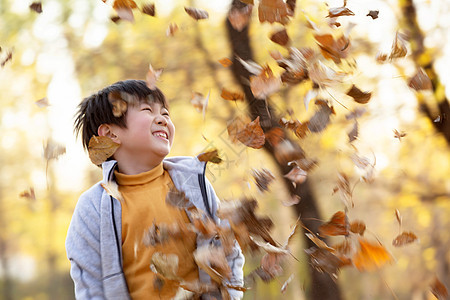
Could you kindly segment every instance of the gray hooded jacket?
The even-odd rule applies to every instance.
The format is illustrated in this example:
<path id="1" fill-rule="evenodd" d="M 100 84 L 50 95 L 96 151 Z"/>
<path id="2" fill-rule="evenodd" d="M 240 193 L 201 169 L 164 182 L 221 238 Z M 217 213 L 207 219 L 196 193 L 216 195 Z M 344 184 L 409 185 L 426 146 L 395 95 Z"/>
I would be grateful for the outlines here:
<path id="1" fill-rule="evenodd" d="M 71 263 L 70 273 L 75 285 L 75 295 L 77 299 L 130 299 L 128 290 L 122 266 L 121 226 L 121 205 L 119 201 L 107 194 L 100 184 L 113 180 L 113 175 L 117 162 L 112 160 L 102 164 L 103 180 L 92 187 L 81 195 L 74 211 L 66 239 L 66 247 L 67 255 Z M 204 211 L 220 225 L 220 221 L 216 215 L 218 199 L 211 185 L 205 177 L 206 164 L 193 157 L 170 157 L 163 161 L 164 168 L 168 171 L 176 188 L 185 193 L 192 205 Z M 234 249 L 227 259 L 232 271 L 230 285 L 243 286 L 243 273 L 244 257 L 237 242 L 235 242 Z M 197 239 L 197 248 L 207 243 L 215 243 L 214 239 L 207 239 L 199 233 Z M 242 298 L 242 292 L 232 289 L 228 290 L 233 300 Z M 208 283 L 211 279 L 204 271 L 199 270 L 200 281 Z M 223 226 L 227 226 L 227 222 L 223 220 Z M 204 299 L 210 298 L 205 294 Z"/>

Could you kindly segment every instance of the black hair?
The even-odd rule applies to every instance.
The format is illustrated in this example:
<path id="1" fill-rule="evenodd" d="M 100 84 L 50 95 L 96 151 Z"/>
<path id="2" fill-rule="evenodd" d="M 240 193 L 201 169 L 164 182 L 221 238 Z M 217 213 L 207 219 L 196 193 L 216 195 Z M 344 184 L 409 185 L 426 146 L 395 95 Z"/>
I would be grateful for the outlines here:
<path id="1" fill-rule="evenodd" d="M 116 118 L 113 113 L 113 107 L 108 97 L 111 92 L 123 92 L 133 97 L 138 99 L 139 103 L 146 102 L 155 102 L 159 103 L 164 107 L 168 109 L 168 104 L 164 95 L 158 88 L 150 89 L 144 80 L 130 80 L 132 79 L 117 82 L 104 88 L 88 97 L 84 98 L 78 107 L 78 111 L 75 115 L 74 130 L 78 137 L 81 133 L 83 146 L 87 151 L 90 139 L 95 135 L 98 135 L 98 129 L 101 124 L 115 124 L 126 129 L 126 113 Z"/>

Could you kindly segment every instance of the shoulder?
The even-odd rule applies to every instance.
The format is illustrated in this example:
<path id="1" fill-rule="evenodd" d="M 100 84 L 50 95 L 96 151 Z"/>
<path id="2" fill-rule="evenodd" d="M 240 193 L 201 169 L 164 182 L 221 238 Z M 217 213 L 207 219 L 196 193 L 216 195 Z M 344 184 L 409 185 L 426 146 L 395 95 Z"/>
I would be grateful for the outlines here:
<path id="1" fill-rule="evenodd" d="M 100 210 L 100 206 L 101 200 L 104 190 L 100 182 L 98 182 L 90 188 L 83 193 L 81 195 L 79 198 L 75 208 L 75 213 L 88 214 L 96 213 L 99 214 Z"/>
<path id="2" fill-rule="evenodd" d="M 203 173 L 206 163 L 201 161 L 199 161 L 197 157 L 189 156 L 177 156 L 173 157 L 169 157 L 164 159 L 163 163 L 166 170 L 171 171 L 176 171 L 194 173 Z"/>

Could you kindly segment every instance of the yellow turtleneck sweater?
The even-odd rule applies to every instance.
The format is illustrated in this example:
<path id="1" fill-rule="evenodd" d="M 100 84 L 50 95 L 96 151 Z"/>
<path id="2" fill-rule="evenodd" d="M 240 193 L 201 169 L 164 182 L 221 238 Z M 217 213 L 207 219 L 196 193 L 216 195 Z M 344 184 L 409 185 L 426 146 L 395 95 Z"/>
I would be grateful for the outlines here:
<path id="1" fill-rule="evenodd" d="M 192 233 L 177 239 L 170 239 L 165 243 L 154 247 L 144 245 L 143 240 L 144 234 L 153 223 L 170 225 L 176 223 L 185 225 L 189 220 L 184 210 L 173 207 L 165 203 L 165 198 L 169 188 L 173 184 L 169 174 L 163 167 L 162 163 L 149 171 L 135 175 L 125 175 L 116 171 L 115 174 L 119 189 L 124 199 L 122 203 L 122 235 L 123 269 L 132 300 L 147 299 L 170 299 L 175 295 L 177 288 L 174 281 L 166 280 L 163 286 L 158 289 L 158 284 L 154 284 L 156 276 L 150 269 L 152 255 L 156 252 L 177 255 L 179 260 L 177 275 L 187 281 L 198 279 L 198 268 L 193 257 L 193 253 L 196 247 L 196 235 Z"/>

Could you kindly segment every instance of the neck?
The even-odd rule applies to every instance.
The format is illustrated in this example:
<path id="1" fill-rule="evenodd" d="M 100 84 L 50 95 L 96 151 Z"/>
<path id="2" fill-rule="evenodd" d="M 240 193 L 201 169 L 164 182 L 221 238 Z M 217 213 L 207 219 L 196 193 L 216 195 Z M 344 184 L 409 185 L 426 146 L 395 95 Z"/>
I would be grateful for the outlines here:
<path id="1" fill-rule="evenodd" d="M 133 159 L 125 159 L 117 157 L 116 159 L 118 163 L 118 171 L 123 174 L 128 175 L 134 175 L 146 172 L 151 170 L 157 166 L 162 162 L 162 159 L 156 159 L 145 161 Z"/>

